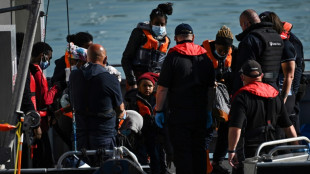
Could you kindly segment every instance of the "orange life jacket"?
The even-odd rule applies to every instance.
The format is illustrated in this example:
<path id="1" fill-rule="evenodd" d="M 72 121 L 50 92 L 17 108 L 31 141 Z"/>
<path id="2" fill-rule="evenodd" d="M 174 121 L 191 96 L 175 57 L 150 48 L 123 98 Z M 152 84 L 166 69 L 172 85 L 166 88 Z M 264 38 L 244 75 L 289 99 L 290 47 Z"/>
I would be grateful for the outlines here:
<path id="1" fill-rule="evenodd" d="M 147 116 L 145 115 L 151 116 L 152 115 L 151 112 L 150 108 L 143 103 L 143 102 L 138 100 L 137 103 L 138 108 L 139 110 L 139 114 L 141 114 L 141 116 Z"/>
<path id="2" fill-rule="evenodd" d="M 293 25 L 291 23 L 287 22 L 283 22 L 283 27 L 285 31 L 290 32 L 291 28 L 292 30 Z"/>
<path id="3" fill-rule="evenodd" d="M 165 42 L 160 45 L 159 46 L 159 41 L 154 38 L 151 33 L 147 30 L 143 30 L 143 31 L 147 38 L 147 42 L 142 46 L 142 48 L 147 49 L 152 49 L 157 50 L 161 52 L 166 53 L 169 45 L 169 41 L 168 37 L 165 37 Z"/>
<path id="4" fill-rule="evenodd" d="M 292 29 L 293 25 L 292 24 L 287 22 L 283 22 L 283 28 L 284 30 L 280 35 L 283 40 L 289 39 L 290 37 L 290 30 Z"/>
<path id="5" fill-rule="evenodd" d="M 132 63 L 135 72 L 157 72 L 159 71 L 166 56 L 166 53 L 168 49 L 169 45 L 169 38 L 165 35 L 165 40 L 162 42 L 156 40 L 148 30 L 142 30 L 145 35 L 147 39 L 147 40 L 145 44 L 140 46 L 136 53 L 135 57 L 133 57 Z"/>
<path id="6" fill-rule="evenodd" d="M 206 40 L 203 42 L 203 46 L 207 51 L 207 55 L 211 60 L 215 69 L 218 67 L 218 61 L 214 56 L 212 53 L 211 46 L 210 47 L 210 42 L 214 42 L 214 40 Z M 228 52 L 227 56 L 225 60 L 225 65 L 223 66 L 227 67 L 231 67 L 232 57 L 232 48 L 230 48 Z"/>

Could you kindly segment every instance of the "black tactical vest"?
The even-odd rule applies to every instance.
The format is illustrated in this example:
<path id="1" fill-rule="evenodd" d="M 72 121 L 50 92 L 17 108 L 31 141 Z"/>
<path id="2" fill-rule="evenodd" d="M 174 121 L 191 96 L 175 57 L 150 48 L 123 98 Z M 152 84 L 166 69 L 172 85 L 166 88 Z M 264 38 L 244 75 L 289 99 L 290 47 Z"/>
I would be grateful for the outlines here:
<path id="1" fill-rule="evenodd" d="M 252 34 L 259 38 L 262 42 L 264 47 L 264 49 L 260 56 L 260 57 L 257 61 L 261 64 L 262 70 L 264 74 L 263 81 L 267 83 L 273 83 L 277 81 L 278 76 L 281 64 L 281 59 L 284 46 L 283 42 L 281 38 L 277 32 L 271 28 L 267 27 L 266 28 L 262 28 L 256 29 L 250 32 Z"/>

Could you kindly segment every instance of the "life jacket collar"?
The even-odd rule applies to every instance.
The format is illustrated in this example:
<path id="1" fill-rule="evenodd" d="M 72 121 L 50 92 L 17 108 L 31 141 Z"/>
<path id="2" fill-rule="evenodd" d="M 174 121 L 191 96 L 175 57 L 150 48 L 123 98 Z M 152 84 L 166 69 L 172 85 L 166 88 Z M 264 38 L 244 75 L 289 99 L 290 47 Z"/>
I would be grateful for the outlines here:
<path id="1" fill-rule="evenodd" d="M 136 27 L 137 28 L 139 28 L 143 30 L 153 31 L 151 30 L 151 26 L 149 22 L 150 21 L 147 21 L 143 22 L 139 22 Z"/>
<path id="2" fill-rule="evenodd" d="M 290 32 L 292 31 L 290 30 L 294 27 L 293 26 L 291 23 L 287 22 L 283 22 L 283 27 L 285 31 Z"/>
<path id="3" fill-rule="evenodd" d="M 194 56 L 196 56 L 204 54 L 207 52 L 204 48 L 199 45 L 197 45 L 192 42 L 183 42 L 185 43 L 177 44 L 177 45 L 170 49 L 168 53 L 175 52 L 177 52 L 183 55 Z"/>
<path id="4" fill-rule="evenodd" d="M 212 51 L 210 43 L 215 42 L 212 40 L 205 40 L 203 43 L 203 47 L 206 49 L 207 53 L 206 53 L 209 58 L 212 61 L 213 65 L 213 66 L 216 70 L 218 67 L 219 58 L 216 56 L 214 56 L 213 51 Z M 228 53 L 226 57 L 224 58 L 225 62 L 224 66 L 227 67 L 231 67 L 232 57 L 232 48 L 230 48 Z"/>
<path id="5" fill-rule="evenodd" d="M 260 82 L 254 81 L 256 82 L 253 82 L 244 86 L 237 91 L 234 95 L 233 98 L 237 95 L 243 91 L 246 91 L 257 96 L 265 98 L 274 98 L 279 95 L 279 91 L 277 90 L 272 86 L 266 83 Z"/>

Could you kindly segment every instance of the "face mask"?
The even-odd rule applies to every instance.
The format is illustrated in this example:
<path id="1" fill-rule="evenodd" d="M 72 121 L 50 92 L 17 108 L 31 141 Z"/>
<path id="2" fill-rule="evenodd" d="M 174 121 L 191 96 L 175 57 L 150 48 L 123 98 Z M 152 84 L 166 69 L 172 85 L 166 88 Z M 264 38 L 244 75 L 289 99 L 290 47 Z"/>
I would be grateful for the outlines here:
<path id="1" fill-rule="evenodd" d="M 39 65 L 43 71 L 44 70 L 50 65 L 50 64 L 48 60 L 44 61 L 42 61 L 42 58 Z"/>
<path id="2" fill-rule="evenodd" d="M 76 70 L 77 68 L 76 64 L 75 66 L 74 64 L 72 67 L 71 65 L 71 70 Z"/>
<path id="3" fill-rule="evenodd" d="M 166 27 L 162 26 L 164 27 L 160 26 L 152 25 L 152 30 L 156 36 L 162 36 L 166 35 Z"/>
<path id="4" fill-rule="evenodd" d="M 222 58 L 226 58 L 227 56 L 227 54 L 222 56 L 222 55 L 219 54 L 215 48 L 214 54 L 215 53 L 217 57 Z"/>
<path id="5" fill-rule="evenodd" d="M 125 129 L 127 130 L 121 130 L 121 135 L 122 133 L 125 137 L 126 136 L 130 135 L 131 131 L 130 129 Z"/>

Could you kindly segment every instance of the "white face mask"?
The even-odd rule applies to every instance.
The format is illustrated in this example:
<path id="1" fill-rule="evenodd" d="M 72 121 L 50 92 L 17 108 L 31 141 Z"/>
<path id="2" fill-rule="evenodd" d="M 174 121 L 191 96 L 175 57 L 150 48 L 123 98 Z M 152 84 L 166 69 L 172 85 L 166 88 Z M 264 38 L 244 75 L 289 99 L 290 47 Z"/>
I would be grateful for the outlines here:
<path id="1" fill-rule="evenodd" d="M 215 49 L 214 53 L 220 58 L 226 58 L 227 56 L 227 54 L 222 56 L 222 55 L 219 54 L 216 49 Z"/>
<path id="2" fill-rule="evenodd" d="M 166 27 L 164 26 L 160 26 L 152 25 L 152 30 L 156 36 L 163 36 L 167 34 L 166 31 Z"/>

